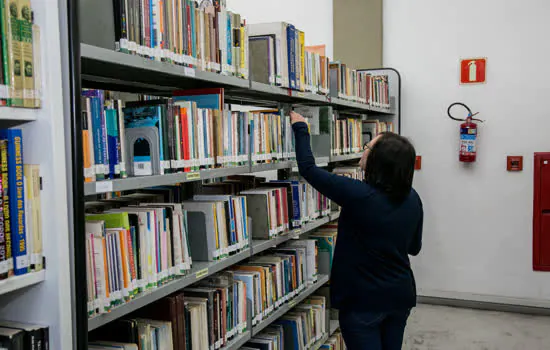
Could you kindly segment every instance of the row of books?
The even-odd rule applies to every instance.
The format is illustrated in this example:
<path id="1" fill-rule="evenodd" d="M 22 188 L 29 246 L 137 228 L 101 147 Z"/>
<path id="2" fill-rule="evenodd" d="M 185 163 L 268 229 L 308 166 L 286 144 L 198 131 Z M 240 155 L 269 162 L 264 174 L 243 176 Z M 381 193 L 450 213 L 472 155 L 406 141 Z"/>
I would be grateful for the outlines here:
<path id="1" fill-rule="evenodd" d="M 378 134 L 385 132 L 394 132 L 394 126 L 393 122 L 384 122 L 377 120 L 364 120 L 362 126 L 363 142 L 368 142 L 375 138 Z"/>
<path id="2" fill-rule="evenodd" d="M 9 321 L 0 320 L 0 349 L 15 350 L 30 350 L 49 349 L 49 327 L 41 325 L 31 324 Z"/>
<path id="3" fill-rule="evenodd" d="M 269 254 L 253 258 L 248 262 L 234 266 L 227 270 L 208 277 L 192 286 L 139 309 L 127 317 L 117 320 L 94 331 L 89 334 L 90 344 L 88 349 L 137 349 L 146 350 L 160 349 L 167 350 L 177 349 L 188 350 L 223 349 L 233 338 L 249 330 L 247 310 L 251 310 L 252 325 L 256 324 L 301 292 L 308 283 L 314 283 L 316 276 L 315 241 L 309 241 L 298 241 L 281 248 L 272 250 Z M 320 304 L 320 297 L 311 297 L 308 304 L 314 305 L 311 311 L 314 322 L 320 321 L 320 310 L 324 314 L 325 300 Z"/>
<path id="4" fill-rule="evenodd" d="M 248 292 L 247 296 L 251 302 L 252 310 L 251 318 L 253 326 L 259 323 L 301 292 L 310 284 L 314 283 L 317 279 L 317 271 L 316 248 L 314 240 L 297 240 L 299 241 L 288 242 L 284 245 L 269 250 L 266 254 L 252 257 L 248 263 L 236 265 L 230 268 L 238 279 L 245 281 Z"/>
<path id="5" fill-rule="evenodd" d="M 195 68 L 248 79 L 248 38 L 246 22 L 242 19 L 240 15 L 232 12 L 227 9 L 225 0 L 129 0 L 114 0 L 114 11 L 116 50 L 152 59 Z"/>
<path id="6" fill-rule="evenodd" d="M 324 297 L 320 296 L 310 296 L 251 339 L 241 350 L 270 350 L 277 349 L 302 350 L 313 349 L 314 344 L 322 339 L 326 332 L 326 301 Z"/>
<path id="7" fill-rule="evenodd" d="M 32 11 L 30 0 L 4 0 L 0 2 L 1 38 L 0 58 L 2 66 L 0 70 L 0 106 L 6 106 L 30 108 L 39 108 L 41 104 L 41 93 L 40 60 L 41 51 L 40 44 L 40 27 L 34 23 L 34 15 Z"/>
<path id="8" fill-rule="evenodd" d="M 333 114 L 332 123 L 332 155 L 352 154 L 362 152 L 363 148 L 363 124 L 360 118 L 347 117 L 343 116 L 337 117 Z"/>
<path id="9" fill-rule="evenodd" d="M 135 349 L 146 350 L 194 350 L 219 349 L 224 347 L 231 339 L 247 330 L 247 288 L 244 282 L 236 278 L 231 271 L 225 271 L 209 277 L 197 284 L 159 300 L 142 308 L 125 318 L 117 320 L 89 334 L 90 343 L 88 349 L 118 349 L 131 350 Z"/>
<path id="10" fill-rule="evenodd" d="M 344 341 L 342 334 L 340 330 L 336 330 L 329 338 L 319 349 L 326 350 L 346 350 L 347 348 Z"/>
<path id="11" fill-rule="evenodd" d="M 329 65 L 330 61 L 318 47 L 305 47 L 305 33 L 291 24 L 284 22 L 249 24 L 249 44 L 251 55 L 251 80 L 301 91 L 307 91 L 326 95 L 329 91 Z"/>
<path id="12" fill-rule="evenodd" d="M 230 193 L 234 195 L 238 194 L 246 196 L 249 209 L 248 214 L 252 219 L 252 238 L 264 240 L 273 238 L 281 234 L 300 227 L 308 222 L 329 214 L 331 210 L 331 201 L 317 191 L 305 181 L 295 180 L 273 180 L 266 183 L 265 178 L 245 175 L 228 176 L 225 180 L 203 185 L 202 191 L 214 194 Z"/>
<path id="13" fill-rule="evenodd" d="M 268 239 L 329 213 L 331 203 L 306 183 L 297 181 L 261 182 L 247 176 L 234 176 L 222 182 L 203 185 L 200 194 L 195 194 L 191 200 L 184 200 L 181 186 L 168 186 L 144 191 L 98 202 L 87 202 L 86 207 L 88 214 L 86 218 L 88 301 L 89 316 L 109 312 L 112 308 L 127 302 L 145 292 L 158 287 L 171 280 L 186 275 L 191 268 L 193 261 L 217 261 L 248 249 L 251 238 Z"/>
<path id="14" fill-rule="evenodd" d="M 318 271 L 322 274 L 330 275 L 337 241 L 338 222 L 332 222 L 322 226 L 318 229 L 308 235 L 308 238 L 316 241 L 318 252 Z"/>
<path id="15" fill-rule="evenodd" d="M 252 164 L 295 158 L 294 141 L 289 117 L 281 115 L 278 110 L 249 112 L 231 112 L 228 106 L 223 104 L 224 89 L 199 89 L 174 92 L 174 98 L 162 99 L 140 96 L 140 100 L 123 102 L 116 93 L 99 90 L 85 90 L 82 97 L 83 115 L 83 152 L 85 181 L 90 182 L 98 180 L 121 178 L 132 176 L 163 175 L 167 173 L 196 171 L 200 169 L 246 165 L 251 155 Z"/>
<path id="16" fill-rule="evenodd" d="M 330 65 L 330 91 L 332 96 L 360 103 L 367 104 L 371 106 L 390 109 L 389 81 L 388 75 L 381 75 L 366 71 L 362 71 L 351 69 L 341 62 L 332 62 Z"/>
<path id="17" fill-rule="evenodd" d="M 358 166 L 346 166 L 344 167 L 337 167 L 332 170 L 332 172 L 341 176 L 345 176 L 354 179 L 361 181 L 364 181 L 364 176 L 365 174 L 363 170 Z"/>
<path id="18" fill-rule="evenodd" d="M 21 129 L 2 129 L 0 133 L 0 192 L 1 196 L 0 215 L 0 280 L 42 270 L 44 266 L 43 261 L 42 228 L 41 215 L 41 182 L 39 165 L 24 164 L 23 151 L 23 138 Z"/>
<path id="19" fill-rule="evenodd" d="M 129 301 L 144 292 L 158 287 L 175 278 L 186 275 L 191 268 L 193 259 L 200 261 L 213 261 L 226 258 L 230 255 L 247 249 L 249 245 L 249 227 L 246 200 L 245 196 L 215 195 L 195 195 L 192 200 L 176 202 L 167 202 L 166 197 L 169 193 L 179 191 L 178 186 L 164 188 L 152 193 L 137 193 L 97 203 L 87 203 L 87 212 L 100 212 L 95 214 L 88 214 L 86 220 L 88 283 L 88 310 L 90 316 L 107 312 L 113 307 Z"/>

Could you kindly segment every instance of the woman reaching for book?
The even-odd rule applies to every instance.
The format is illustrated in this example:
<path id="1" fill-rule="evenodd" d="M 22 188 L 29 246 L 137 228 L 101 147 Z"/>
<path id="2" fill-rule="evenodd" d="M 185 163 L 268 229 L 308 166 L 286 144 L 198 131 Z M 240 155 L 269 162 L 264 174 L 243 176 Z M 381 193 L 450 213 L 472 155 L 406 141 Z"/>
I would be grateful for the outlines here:
<path id="1" fill-rule="evenodd" d="M 416 304 L 416 286 L 408 255 L 417 255 L 421 248 L 423 211 L 421 199 L 412 187 L 416 153 L 414 148 L 407 139 L 396 134 L 386 133 L 378 136 L 365 146 L 360 164 L 365 173 L 365 182 L 329 173 L 316 166 L 310 146 L 310 137 L 305 119 L 299 114 L 291 112 L 291 119 L 295 137 L 296 154 L 300 175 L 320 192 L 342 207 L 338 225 L 338 237 L 331 274 L 331 301 L 333 307 L 339 309 L 340 328 L 347 346 L 350 350 L 394 350 L 401 349 L 406 322 L 411 310 Z"/>

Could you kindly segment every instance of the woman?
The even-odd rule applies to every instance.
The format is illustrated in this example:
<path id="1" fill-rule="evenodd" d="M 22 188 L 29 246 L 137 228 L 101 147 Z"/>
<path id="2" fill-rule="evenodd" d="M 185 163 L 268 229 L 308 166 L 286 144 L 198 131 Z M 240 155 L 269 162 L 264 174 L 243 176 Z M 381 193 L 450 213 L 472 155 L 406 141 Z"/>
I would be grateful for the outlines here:
<path id="1" fill-rule="evenodd" d="M 401 349 L 404 331 L 411 308 L 416 305 L 416 286 L 408 255 L 417 255 L 421 248 L 423 213 L 421 200 L 412 186 L 415 158 L 415 150 L 408 140 L 396 134 L 388 133 L 380 135 L 366 145 L 360 164 L 365 173 L 365 182 L 335 175 L 317 167 L 310 146 L 310 137 L 305 119 L 299 114 L 291 112 L 291 119 L 295 136 L 296 155 L 300 174 L 316 189 L 342 207 L 338 227 L 338 237 L 331 274 L 331 299 L 333 307 L 339 309 L 340 327 L 347 346 L 350 350 L 393 350 Z"/>

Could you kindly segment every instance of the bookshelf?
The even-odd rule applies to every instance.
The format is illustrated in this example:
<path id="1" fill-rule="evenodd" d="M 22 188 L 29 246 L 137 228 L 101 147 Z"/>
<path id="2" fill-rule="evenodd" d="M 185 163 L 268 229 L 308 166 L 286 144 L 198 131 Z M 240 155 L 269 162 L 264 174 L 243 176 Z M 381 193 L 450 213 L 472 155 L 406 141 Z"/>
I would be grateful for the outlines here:
<path id="1" fill-rule="evenodd" d="M 26 275 L 12 277 L 12 278 L 0 281 L 0 295 L 6 294 L 15 291 L 37 284 L 45 280 L 46 272 L 47 271 L 43 270 L 38 272 L 33 272 L 25 274 Z"/>
<path id="2" fill-rule="evenodd" d="M 250 248 L 223 260 L 211 262 L 194 261 L 192 269 L 187 275 L 169 282 L 149 292 L 143 293 L 127 303 L 114 308 L 109 312 L 88 319 L 86 310 L 85 241 L 78 233 L 84 231 L 84 204 L 87 198 L 107 192 L 120 192 L 181 183 L 190 183 L 235 175 L 280 170 L 289 171 L 297 166 L 295 161 L 284 161 L 262 164 L 204 170 L 188 173 L 178 173 L 84 183 L 82 168 L 82 123 L 80 116 L 80 92 L 82 88 L 104 89 L 132 93 L 141 93 L 160 96 L 170 96 L 175 89 L 224 88 L 225 102 L 255 105 L 266 107 L 281 106 L 311 106 L 326 107 L 337 113 L 350 114 L 363 118 L 375 117 L 398 124 L 400 120 L 400 98 L 398 90 L 392 92 L 392 109 L 382 108 L 330 96 L 292 90 L 239 78 L 153 60 L 114 51 L 114 40 L 105 39 L 108 44 L 101 43 L 99 39 L 107 31 L 112 37 L 112 2 L 105 0 L 92 1 L 76 0 L 71 2 L 69 17 L 71 72 L 73 93 L 72 104 L 71 133 L 69 137 L 72 169 L 68 171 L 74 184 L 67 180 L 72 186 L 70 202 L 71 228 L 74 233 L 71 252 L 74 262 L 73 280 L 74 288 L 74 334 L 75 348 L 86 348 L 88 332 L 96 329 L 227 268 L 278 245 L 312 231 L 325 224 L 338 218 L 340 212 L 335 212 L 308 223 L 298 230 L 291 231 L 272 240 L 251 240 Z M 248 331 L 234 338 L 224 349 L 238 349 L 272 322 L 309 296 L 329 280 L 327 275 L 320 275 L 317 282 L 309 286 L 254 327 L 248 322 Z M 314 149 L 318 166 L 331 166 L 338 162 L 355 161 L 361 157 L 361 153 L 333 156 L 328 148 L 316 153 Z M 96 34 L 84 30 L 101 11 L 101 25 Z M 325 336 L 314 345 L 313 349 L 320 347 L 332 332 L 331 327 Z M 86 17 L 83 11 L 95 11 Z M 327 142 L 322 137 L 318 142 Z M 390 83 L 400 84 L 399 80 Z"/>

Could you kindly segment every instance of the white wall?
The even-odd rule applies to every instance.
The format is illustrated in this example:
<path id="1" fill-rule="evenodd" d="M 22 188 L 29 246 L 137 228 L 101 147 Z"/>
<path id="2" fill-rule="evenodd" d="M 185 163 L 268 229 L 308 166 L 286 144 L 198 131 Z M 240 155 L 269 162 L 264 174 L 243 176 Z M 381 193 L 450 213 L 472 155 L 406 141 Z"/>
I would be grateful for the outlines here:
<path id="1" fill-rule="evenodd" d="M 305 31 L 305 37 L 306 45 L 318 45 L 325 44 L 327 56 L 333 58 L 333 32 L 332 23 L 333 19 L 332 6 L 332 0 L 277 0 L 273 1 L 263 0 L 227 0 L 227 6 L 232 10 L 240 14 L 246 19 L 248 23 L 261 23 L 283 21 L 293 24 L 299 29 Z"/>
<path id="2" fill-rule="evenodd" d="M 533 151 L 550 151 L 550 110 L 547 105 L 550 95 L 550 20 L 550 2 L 546 0 L 505 1 L 499 0 L 384 0 L 384 65 L 399 69 L 403 77 L 403 134 L 412 138 L 419 154 L 423 156 L 422 170 L 416 174 L 415 185 L 423 200 L 425 212 L 424 243 L 422 254 L 413 261 L 419 287 L 424 295 L 441 295 L 441 291 L 458 296 L 491 295 L 511 298 L 501 300 L 514 302 L 513 298 L 524 298 L 528 300 L 514 300 L 519 303 L 550 300 L 550 273 L 532 272 L 532 233 Z M 478 161 L 469 168 L 458 162 L 458 124 L 446 117 L 446 108 L 454 101 L 464 101 L 487 122 L 480 128 Z M 459 86 L 458 66 L 460 58 L 488 56 L 488 76 L 486 86 Z M 520 173 L 506 173 L 506 155 L 524 155 L 524 171 Z"/>

